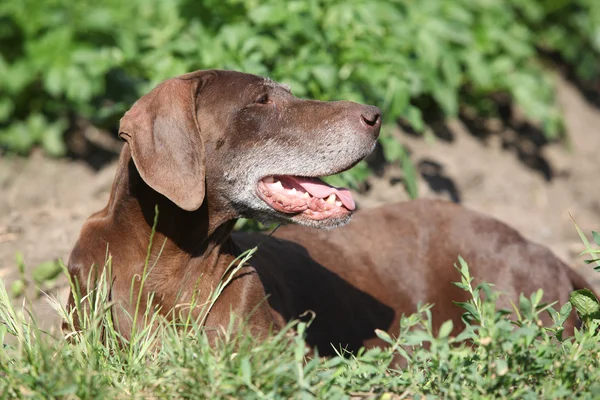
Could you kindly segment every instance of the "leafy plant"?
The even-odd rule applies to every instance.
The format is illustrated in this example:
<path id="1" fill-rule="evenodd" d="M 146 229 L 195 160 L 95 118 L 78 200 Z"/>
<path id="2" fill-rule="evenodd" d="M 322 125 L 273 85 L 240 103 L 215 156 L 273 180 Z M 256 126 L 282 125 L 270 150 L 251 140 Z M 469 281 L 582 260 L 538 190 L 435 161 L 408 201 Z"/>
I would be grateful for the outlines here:
<path id="1" fill-rule="evenodd" d="M 11 293 L 13 297 L 19 297 L 24 295 L 26 288 L 33 283 L 37 285 L 41 289 L 45 291 L 49 290 L 55 287 L 58 279 L 62 271 L 61 262 L 58 260 L 43 262 L 36 266 L 31 273 L 31 277 L 26 276 L 25 271 L 25 265 L 22 253 L 18 252 L 15 255 L 17 267 L 19 272 L 19 278 L 14 281 L 11 285 Z"/>
<path id="2" fill-rule="evenodd" d="M 561 117 L 554 103 L 552 80 L 541 64 L 536 48 L 560 53 L 585 79 L 598 75 L 600 8 L 595 0 L 556 1 L 516 0 L 397 1 L 377 0 L 295 0 L 289 1 L 223 0 L 189 1 L 133 0 L 125 3 L 114 0 L 90 1 L 57 0 L 38 2 L 31 0 L 5 0 L 0 6 L 0 147 L 24 154 L 39 144 L 51 155 L 65 154 L 64 135 L 77 117 L 84 117 L 97 126 L 114 130 L 120 116 L 136 98 L 164 79 L 196 69 L 223 68 L 270 76 L 289 85 L 297 95 L 321 99 L 345 99 L 376 104 L 383 109 L 388 126 L 401 117 L 417 131 L 425 129 L 423 114 L 437 107 L 447 116 L 455 116 L 463 105 L 473 106 L 481 113 L 494 114 L 499 108 L 488 96 L 495 93 L 508 93 L 530 119 L 541 122 L 548 137 L 556 137 L 561 130 Z M 382 143 L 388 158 L 410 169 L 410 159 L 398 156 L 402 151 L 398 142 L 389 136 L 389 128 L 382 134 Z M 338 178 L 348 184 L 365 178 L 365 171 L 356 169 Z M 411 196 L 415 195 L 413 171 L 407 173 Z"/>
<path id="3" fill-rule="evenodd" d="M 575 308 L 579 316 L 584 323 L 588 324 L 592 321 L 600 321 L 600 301 L 592 291 L 586 288 L 582 289 L 576 290 L 570 295 L 570 302 Z M 595 271 L 600 272 L 600 249 L 596 248 L 593 248 L 586 236 L 574 220 L 573 221 L 576 229 L 585 247 L 585 251 L 582 252 L 581 255 L 588 255 L 593 258 L 583 261 L 587 264 L 595 264 L 594 269 Z M 592 231 L 592 236 L 596 246 L 600 246 L 600 235 L 597 231 Z"/>
<path id="4" fill-rule="evenodd" d="M 524 2 L 516 0 L 511 0 L 512 5 L 517 11 L 520 19 L 532 30 L 536 46 L 545 51 L 558 53 L 575 71 L 581 80 L 594 80 L 599 77 L 598 64 L 598 55 L 600 51 L 600 5 L 597 1 L 589 0 L 567 1 L 569 0 L 529 2 Z"/>

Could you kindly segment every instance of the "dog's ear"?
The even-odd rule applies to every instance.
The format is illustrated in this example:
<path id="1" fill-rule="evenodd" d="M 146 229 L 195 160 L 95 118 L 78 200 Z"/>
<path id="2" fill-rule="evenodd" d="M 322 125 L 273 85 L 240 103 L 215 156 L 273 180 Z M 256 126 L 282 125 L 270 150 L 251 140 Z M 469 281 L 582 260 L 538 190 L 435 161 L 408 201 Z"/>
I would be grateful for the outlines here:
<path id="1" fill-rule="evenodd" d="M 202 74 L 189 74 L 183 77 L 170 79 L 162 83 L 149 93 L 139 99 L 123 117 L 120 122 L 119 137 L 129 144 L 133 160 L 143 180 L 153 189 L 165 196 L 182 209 L 193 212 L 202 205 L 205 195 L 205 149 L 197 121 L 196 98 L 203 84 Z"/>

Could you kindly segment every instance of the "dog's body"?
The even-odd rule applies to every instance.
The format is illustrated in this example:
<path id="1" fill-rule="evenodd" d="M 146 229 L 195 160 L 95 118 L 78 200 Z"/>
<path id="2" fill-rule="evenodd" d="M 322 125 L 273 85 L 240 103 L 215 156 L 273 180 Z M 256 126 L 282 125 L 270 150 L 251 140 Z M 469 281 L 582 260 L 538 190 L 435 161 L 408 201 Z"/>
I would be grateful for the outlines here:
<path id="1" fill-rule="evenodd" d="M 361 345 L 381 344 L 373 335 L 374 328 L 385 330 L 394 335 L 398 334 L 400 316 L 416 312 L 418 302 L 434 304 L 432 311 L 435 332 L 447 319 L 453 319 L 456 335 L 462 328 L 461 316 L 464 310 L 452 302 L 468 300 L 469 294 L 451 283 L 460 281 L 460 274 L 453 266 L 461 255 L 469 264 L 471 275 L 475 277 L 474 285 L 482 281 L 495 284 L 493 289 L 503 293 L 497 306 L 512 310 L 511 300 L 517 304 L 520 292 L 528 295 L 543 287 L 545 302 L 558 301 L 559 306 L 568 301 L 569 293 L 586 285 L 585 281 L 544 247 L 526 240 L 515 230 L 496 220 L 468 210 L 454 203 L 430 200 L 417 200 L 356 212 L 349 225 L 330 231 L 321 231 L 294 225 L 282 226 L 275 234 L 276 238 L 264 240 L 264 235 L 235 233 L 235 240 L 244 250 L 263 242 L 252 263 L 269 295 L 269 304 L 288 321 L 306 309 L 315 310 L 316 316 L 306 341 L 319 348 L 321 354 L 329 354 L 333 349 L 328 343 L 341 344 L 350 350 L 357 350 Z M 565 332 L 572 332 L 576 320 L 574 314 L 565 325 Z"/>
<path id="2" fill-rule="evenodd" d="M 113 313 L 117 328 L 126 338 L 131 330 L 137 296 L 130 297 L 132 282 L 134 294 L 140 287 L 156 205 L 160 211 L 149 263 L 153 267 L 143 285 L 140 310 L 145 310 L 147 297 L 154 292 L 153 305 L 169 318 L 194 298 L 206 299 L 239 253 L 262 242 L 258 252 L 221 294 L 204 323 L 209 328 L 227 327 L 231 313 L 248 319 L 249 326 L 261 336 L 310 309 L 317 313 L 306 340 L 327 355 L 338 344 L 351 350 L 380 343 L 373 332 L 377 328 L 397 334 L 400 314 L 414 312 L 418 301 L 432 303 L 435 325 L 452 318 L 458 328 L 461 311 L 451 300 L 465 300 L 465 293 L 450 284 L 460 279 L 453 265 L 460 254 L 469 262 L 473 276 L 492 283 L 512 297 L 543 288 L 547 300 L 567 301 L 569 292 L 583 282 L 546 249 L 530 243 L 509 227 L 446 202 L 418 201 L 357 213 L 351 225 L 331 231 L 316 230 L 345 224 L 355 207 L 347 190 L 327 186 L 316 178 L 346 170 L 370 153 L 377 138 L 381 122 L 378 108 L 346 102 L 318 102 L 294 98 L 287 88 L 260 77 L 227 71 L 201 71 L 166 81 L 136 103 L 121 121 L 120 135 L 127 143 L 123 150 L 108 206 L 87 220 L 68 264 L 84 295 L 93 288 L 86 285 L 89 276 L 97 276 L 109 252 L 112 262 L 111 299 L 118 304 Z M 303 224 L 281 228 L 273 239 L 259 234 L 231 234 L 238 216 Z M 73 294 L 68 305 L 74 307 Z"/>

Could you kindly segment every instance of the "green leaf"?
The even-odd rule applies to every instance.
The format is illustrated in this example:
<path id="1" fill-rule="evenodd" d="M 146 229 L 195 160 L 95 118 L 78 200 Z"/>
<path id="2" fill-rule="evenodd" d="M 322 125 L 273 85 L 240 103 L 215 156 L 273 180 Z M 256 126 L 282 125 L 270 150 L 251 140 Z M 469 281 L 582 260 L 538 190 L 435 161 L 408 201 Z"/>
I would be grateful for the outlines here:
<path id="1" fill-rule="evenodd" d="M 22 279 L 16 279 L 11 285 L 11 293 L 13 297 L 19 297 L 23 294 L 25 290 L 26 284 Z"/>
<path id="2" fill-rule="evenodd" d="M 379 338 L 387 343 L 392 344 L 396 343 L 395 342 L 395 340 L 385 331 L 379 329 L 375 329 L 375 333 Z"/>
<path id="3" fill-rule="evenodd" d="M 591 245 L 589 241 L 586 236 L 580 228 L 572 216 L 570 215 L 571 218 L 578 234 L 583 243 L 585 248 L 586 248 L 586 252 L 584 253 L 590 254 L 594 254 L 595 252 L 594 248 Z M 598 261 L 597 264 L 597 268 L 600 267 L 600 261 Z"/>
<path id="4" fill-rule="evenodd" d="M 312 73 L 315 78 L 319 83 L 321 87 L 329 90 L 335 86 L 337 82 L 337 72 L 336 68 L 332 65 L 321 65 L 312 67 Z"/>
<path id="5" fill-rule="evenodd" d="M 533 303 L 536 308 L 541 302 L 543 297 L 543 291 L 542 289 L 538 289 L 532 296 Z"/>
<path id="6" fill-rule="evenodd" d="M 529 317 L 531 316 L 531 303 L 529 299 L 521 293 L 520 292 L 519 299 L 519 310 L 523 313 Z"/>
<path id="7" fill-rule="evenodd" d="M 421 110 L 411 105 L 408 108 L 404 116 L 411 126 L 415 131 L 421 133 L 424 129 L 425 124 L 423 120 Z"/>
<path id="8" fill-rule="evenodd" d="M 404 339 L 406 344 L 409 345 L 419 345 L 425 342 L 430 342 L 434 339 L 433 338 L 430 334 L 424 331 L 419 330 L 417 331 L 412 331 L 406 334 L 406 336 L 402 339 Z"/>
<path id="9" fill-rule="evenodd" d="M 274 25 L 284 21 L 287 15 L 285 6 L 275 3 L 270 3 L 259 6 L 254 9 L 250 11 L 248 15 L 251 20 L 258 25 Z"/>
<path id="10" fill-rule="evenodd" d="M 459 63 L 456 60 L 456 59 L 449 54 L 442 59 L 441 64 L 441 68 L 443 72 L 446 79 L 451 87 L 458 88 L 461 82 L 462 76 Z"/>
<path id="11" fill-rule="evenodd" d="M 448 117 L 453 117 L 457 115 L 458 111 L 458 105 L 457 92 L 454 88 L 447 86 L 440 82 L 433 87 L 433 96 L 444 112 Z"/>
<path id="12" fill-rule="evenodd" d="M 509 370 L 508 365 L 506 361 L 502 359 L 500 359 L 495 361 L 496 365 L 496 372 L 498 375 L 499 376 L 504 376 Z"/>
<path id="13" fill-rule="evenodd" d="M 446 320 L 441 326 L 439 330 L 438 337 L 441 338 L 446 338 L 449 336 L 453 329 L 453 321 L 451 320 Z"/>
<path id="14" fill-rule="evenodd" d="M 47 126 L 45 131 L 41 139 L 41 143 L 43 148 L 49 155 L 57 157 L 66 154 L 66 146 L 63 138 L 63 134 L 66 128 L 67 124 L 66 120 L 60 119 L 54 123 Z"/>
<path id="15" fill-rule="evenodd" d="M 40 263 L 32 272 L 32 276 L 33 280 L 39 284 L 49 281 L 57 277 L 61 273 L 62 269 L 59 260 Z"/>
<path id="16" fill-rule="evenodd" d="M 470 281 L 472 280 L 470 274 L 470 273 L 467 262 L 465 261 L 463 257 L 459 255 L 458 258 L 459 263 L 460 267 L 457 267 L 459 270 L 461 274 L 466 280 Z"/>
<path id="17" fill-rule="evenodd" d="M 0 97 L 0 122 L 3 122 L 9 119 L 10 115 L 13 113 L 14 109 L 14 102 L 7 96 L 4 96 Z"/>
<path id="18" fill-rule="evenodd" d="M 596 244 L 600 246 L 600 234 L 598 232 L 594 231 L 592 231 L 593 238 Z"/>
<path id="19" fill-rule="evenodd" d="M 590 264 L 597 263 L 600 261 L 600 258 L 595 258 L 597 259 L 591 259 L 582 261 L 586 264 Z M 597 266 L 596 268 L 598 268 Z"/>
<path id="20" fill-rule="evenodd" d="M 250 385 L 252 382 L 252 370 L 250 362 L 248 358 L 249 357 L 244 357 L 241 361 L 240 369 L 242 374 L 242 378 L 245 383 Z"/>
<path id="21" fill-rule="evenodd" d="M 468 314 L 473 317 L 477 320 L 480 318 L 479 313 L 473 304 L 468 302 L 455 302 L 453 303 L 467 311 L 467 315 Z"/>
<path id="22" fill-rule="evenodd" d="M 573 306 L 572 306 L 571 302 L 566 302 L 561 308 L 559 312 L 560 316 L 560 320 L 558 322 L 559 325 L 563 325 L 565 322 L 569 317 L 572 311 Z"/>
<path id="23" fill-rule="evenodd" d="M 401 167 L 403 171 L 404 175 L 404 184 L 407 191 L 411 199 L 415 199 L 419 197 L 418 186 L 418 176 L 415 168 L 411 158 L 403 148 L 401 159 Z"/>
<path id="24" fill-rule="evenodd" d="M 418 34 L 416 38 L 417 42 L 417 51 L 419 55 L 422 59 L 422 64 L 430 66 L 436 66 L 441 55 L 442 51 L 440 46 L 443 42 L 439 40 L 434 33 L 429 30 L 425 29 L 421 29 Z"/>
<path id="25" fill-rule="evenodd" d="M 582 319 L 600 319 L 600 303 L 593 293 L 588 289 L 581 289 L 574 291 L 570 294 L 570 302 L 575 308 Z"/>

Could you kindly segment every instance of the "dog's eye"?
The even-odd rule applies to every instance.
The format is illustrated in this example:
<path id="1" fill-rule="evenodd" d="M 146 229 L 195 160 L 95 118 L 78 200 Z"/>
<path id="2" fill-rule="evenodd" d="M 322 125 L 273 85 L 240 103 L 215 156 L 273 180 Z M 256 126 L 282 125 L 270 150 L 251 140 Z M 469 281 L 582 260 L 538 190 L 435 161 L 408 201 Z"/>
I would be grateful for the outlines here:
<path id="1" fill-rule="evenodd" d="M 255 103 L 260 104 L 269 104 L 271 103 L 271 99 L 270 101 L 268 94 L 263 94 L 256 99 Z"/>

